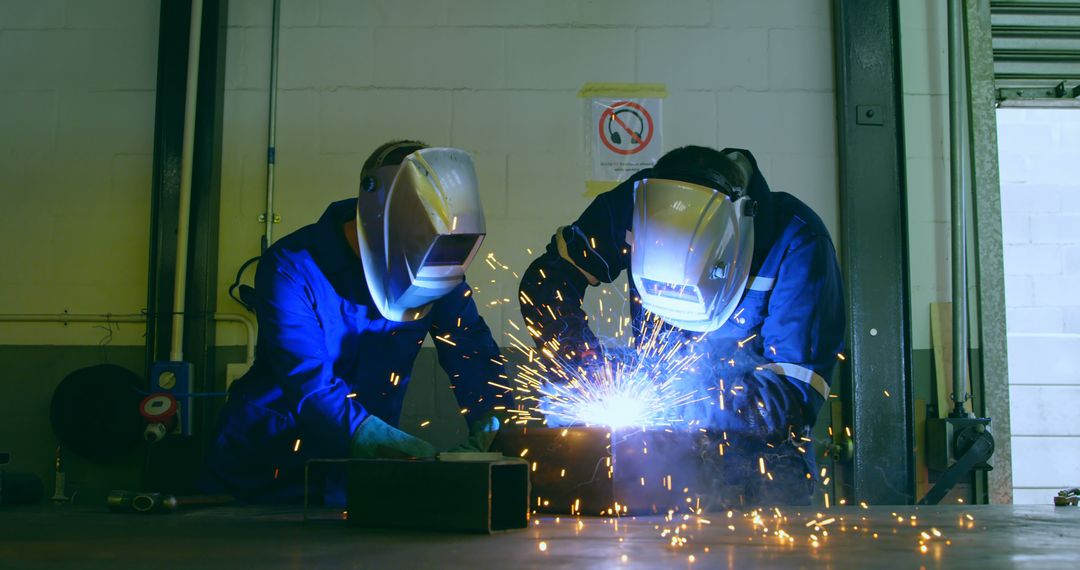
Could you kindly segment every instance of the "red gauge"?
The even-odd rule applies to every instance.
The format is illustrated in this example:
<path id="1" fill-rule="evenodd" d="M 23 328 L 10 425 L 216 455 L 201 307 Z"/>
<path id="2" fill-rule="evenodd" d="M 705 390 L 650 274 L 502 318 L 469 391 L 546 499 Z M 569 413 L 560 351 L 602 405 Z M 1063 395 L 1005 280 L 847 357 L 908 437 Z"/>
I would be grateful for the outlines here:
<path id="1" fill-rule="evenodd" d="M 175 417 L 178 411 L 178 402 L 171 394 L 165 393 L 156 393 L 150 395 L 143 399 L 140 405 L 140 412 L 142 416 L 147 423 L 155 423 L 170 424 L 175 421 Z"/>

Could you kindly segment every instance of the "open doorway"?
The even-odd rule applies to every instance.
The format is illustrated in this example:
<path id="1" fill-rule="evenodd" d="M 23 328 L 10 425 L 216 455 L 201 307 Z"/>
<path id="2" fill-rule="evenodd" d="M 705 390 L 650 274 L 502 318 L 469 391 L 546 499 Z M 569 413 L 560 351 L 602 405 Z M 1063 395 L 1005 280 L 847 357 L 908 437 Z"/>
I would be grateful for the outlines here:
<path id="1" fill-rule="evenodd" d="M 1080 426 L 1074 413 L 1080 400 L 1080 107 L 1056 108 L 999 108 L 998 113 L 999 156 L 1001 183 L 1012 437 L 1014 502 L 1018 504 L 1048 504 L 1057 490 L 1080 485 Z"/>

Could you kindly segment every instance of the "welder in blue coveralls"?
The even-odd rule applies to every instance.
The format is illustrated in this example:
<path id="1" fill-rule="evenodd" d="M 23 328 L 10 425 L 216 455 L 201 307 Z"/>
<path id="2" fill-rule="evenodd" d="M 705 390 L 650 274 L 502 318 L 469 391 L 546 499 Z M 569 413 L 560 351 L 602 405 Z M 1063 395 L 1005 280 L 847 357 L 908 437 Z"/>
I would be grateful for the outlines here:
<path id="1" fill-rule="evenodd" d="M 264 502 L 293 501 L 303 496 L 305 462 L 312 458 L 375 458 L 432 457 L 436 451 L 428 442 L 396 428 L 413 364 L 427 334 L 434 337 L 440 364 L 449 375 L 458 402 L 470 426 L 470 437 L 463 449 L 486 451 L 499 426 L 499 417 L 510 398 L 490 385 L 505 373 L 500 353 L 463 277 L 486 235 L 473 161 L 463 150 L 427 147 L 414 141 L 397 141 L 379 147 L 363 165 L 359 198 L 332 203 L 318 221 L 276 241 L 262 256 L 255 279 L 258 342 L 254 368 L 232 385 L 218 434 L 211 444 L 202 486 L 208 490 L 229 492 L 244 500 Z M 324 485 L 316 481 L 316 490 L 336 503 L 343 500 L 341 479 L 332 477 Z"/>
<path id="2" fill-rule="evenodd" d="M 702 450 L 712 486 L 723 504 L 805 504 L 812 498 L 814 461 L 809 432 L 830 391 L 830 377 L 843 344 L 845 320 L 842 284 L 833 244 L 825 226 L 811 208 L 790 194 L 770 191 L 750 151 L 687 146 L 666 153 L 653 168 L 640 171 L 614 189 L 597 197 L 573 224 L 558 229 L 546 250 L 522 277 L 521 290 L 533 303 L 522 303 L 522 316 L 542 333 L 536 344 L 557 347 L 563 357 L 586 370 L 604 360 L 604 348 L 590 328 L 581 304 L 587 287 L 615 281 L 625 269 L 628 273 L 630 308 L 636 338 L 640 338 L 644 318 L 658 317 L 667 331 L 686 336 L 687 350 L 705 352 L 685 381 L 704 397 L 680 412 L 687 425 L 711 434 Z"/>

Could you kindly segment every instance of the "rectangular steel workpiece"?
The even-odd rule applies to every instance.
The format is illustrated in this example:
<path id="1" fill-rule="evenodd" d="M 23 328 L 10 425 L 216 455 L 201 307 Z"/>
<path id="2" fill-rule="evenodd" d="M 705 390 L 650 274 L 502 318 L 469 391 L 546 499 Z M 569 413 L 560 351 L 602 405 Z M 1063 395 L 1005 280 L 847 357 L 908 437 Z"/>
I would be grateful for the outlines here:
<path id="1" fill-rule="evenodd" d="M 528 464 L 520 459 L 505 459 L 494 461 L 457 461 L 372 459 L 346 461 L 347 485 L 347 519 L 351 525 L 369 528 L 431 530 L 483 533 L 492 533 L 526 528 L 528 524 L 529 475 Z"/>
<path id="2" fill-rule="evenodd" d="M 529 428 L 501 431 L 493 447 L 510 456 L 520 456 L 529 462 L 532 484 L 531 510 L 545 513 L 596 515 L 625 514 L 653 514 L 688 505 L 696 506 L 696 498 L 702 489 L 700 446 L 693 433 L 658 430 L 613 430 L 596 427 L 549 428 Z"/>

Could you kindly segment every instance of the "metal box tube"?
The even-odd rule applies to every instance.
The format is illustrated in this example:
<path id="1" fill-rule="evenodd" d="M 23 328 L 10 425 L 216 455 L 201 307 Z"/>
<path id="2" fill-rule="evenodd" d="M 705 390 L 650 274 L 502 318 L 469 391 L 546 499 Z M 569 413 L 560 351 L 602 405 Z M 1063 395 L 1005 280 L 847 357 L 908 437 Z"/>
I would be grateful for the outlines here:
<path id="1" fill-rule="evenodd" d="M 347 461 L 347 519 L 351 525 L 368 528 L 450 531 L 478 533 L 489 533 L 528 528 L 529 471 L 527 462 L 516 459 L 507 459 L 496 461 L 459 461 L 374 459 Z"/>
<path id="2" fill-rule="evenodd" d="M 509 456 L 520 456 L 529 462 L 532 485 L 531 509 L 546 513 L 598 515 L 629 514 L 659 514 L 678 507 L 697 506 L 695 498 L 703 492 L 701 448 L 694 433 L 673 431 L 613 430 L 598 427 L 550 428 L 530 428 L 500 431 L 493 447 Z"/>

